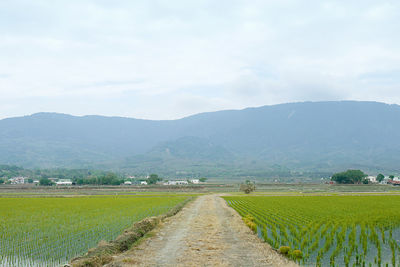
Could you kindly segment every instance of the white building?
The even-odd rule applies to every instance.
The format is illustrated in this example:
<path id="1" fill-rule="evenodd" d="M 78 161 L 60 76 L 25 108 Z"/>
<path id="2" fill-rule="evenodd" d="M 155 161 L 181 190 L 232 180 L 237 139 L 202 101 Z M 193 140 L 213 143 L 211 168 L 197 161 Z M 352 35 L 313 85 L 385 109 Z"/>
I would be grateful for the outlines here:
<path id="1" fill-rule="evenodd" d="M 124 185 L 132 185 L 132 182 L 130 181 L 126 181 L 125 180 Z"/>
<path id="2" fill-rule="evenodd" d="M 11 183 L 12 184 L 24 184 L 27 179 L 26 177 L 12 177 L 14 178 L 10 178 L 9 180 Z"/>
<path id="3" fill-rule="evenodd" d="M 177 180 L 173 181 L 169 181 L 163 184 L 166 185 L 187 185 L 188 183 L 187 181 L 183 180 Z"/>
<path id="4" fill-rule="evenodd" d="M 69 179 L 61 179 L 57 181 L 56 184 L 57 186 L 68 185 L 72 185 L 72 181 Z"/>
<path id="5" fill-rule="evenodd" d="M 192 179 L 189 181 L 193 184 L 199 184 L 200 183 L 199 179 Z"/>
<path id="6" fill-rule="evenodd" d="M 370 181 L 372 183 L 377 183 L 377 177 L 375 176 L 367 176 L 366 179 Z"/>
<path id="7" fill-rule="evenodd" d="M 147 182 L 145 181 L 141 181 L 141 185 L 147 185 Z"/>

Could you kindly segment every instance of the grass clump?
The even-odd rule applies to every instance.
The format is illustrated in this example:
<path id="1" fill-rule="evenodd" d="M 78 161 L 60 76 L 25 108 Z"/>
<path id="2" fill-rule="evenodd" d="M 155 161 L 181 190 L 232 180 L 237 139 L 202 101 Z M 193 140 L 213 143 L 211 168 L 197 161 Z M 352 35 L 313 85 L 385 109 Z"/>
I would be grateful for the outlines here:
<path id="1" fill-rule="evenodd" d="M 303 258 L 303 254 L 301 250 L 293 250 L 291 253 L 292 257 L 295 259 L 299 260 Z"/>
<path id="2" fill-rule="evenodd" d="M 279 252 L 282 254 L 287 255 L 290 251 L 291 248 L 288 246 L 282 246 L 279 248 Z"/>
<path id="3" fill-rule="evenodd" d="M 258 231 L 257 230 L 257 226 L 255 222 L 253 221 L 255 221 L 254 217 L 249 214 L 247 214 L 243 219 L 244 223 L 254 232 Z"/>

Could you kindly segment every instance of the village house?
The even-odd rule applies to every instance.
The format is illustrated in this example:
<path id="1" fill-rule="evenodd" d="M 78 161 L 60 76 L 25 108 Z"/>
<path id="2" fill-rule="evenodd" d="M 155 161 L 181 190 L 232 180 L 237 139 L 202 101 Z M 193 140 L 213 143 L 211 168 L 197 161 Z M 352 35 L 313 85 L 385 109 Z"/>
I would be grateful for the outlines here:
<path id="1" fill-rule="evenodd" d="M 391 182 L 391 179 L 389 177 L 386 177 L 383 179 L 384 180 L 379 183 L 381 184 L 387 184 Z"/>
<path id="2" fill-rule="evenodd" d="M 64 185 L 69 186 L 67 185 L 72 185 L 72 181 L 69 179 L 59 179 L 56 183 L 57 186 L 62 186 Z"/>
<path id="3" fill-rule="evenodd" d="M 10 178 L 9 180 L 11 184 L 24 184 L 27 179 L 26 177 L 12 177 L 14 178 Z"/>
<path id="4" fill-rule="evenodd" d="M 141 184 L 142 185 L 146 185 L 149 184 L 145 181 L 141 181 L 140 185 Z"/>
<path id="5" fill-rule="evenodd" d="M 47 179 L 54 183 L 55 183 L 60 179 L 58 178 L 49 178 Z"/>
<path id="6" fill-rule="evenodd" d="M 170 180 L 172 181 L 165 182 L 164 185 L 187 185 L 188 183 L 187 181 L 183 180 Z"/>
<path id="7" fill-rule="evenodd" d="M 125 180 L 124 185 L 132 185 L 132 182 L 130 181 L 126 181 Z"/>
<path id="8" fill-rule="evenodd" d="M 192 179 L 189 181 L 193 184 L 199 184 L 200 183 L 199 179 Z"/>
<path id="9" fill-rule="evenodd" d="M 367 176 L 366 179 L 370 181 L 369 182 L 373 183 L 377 183 L 377 177 L 375 176 Z"/>

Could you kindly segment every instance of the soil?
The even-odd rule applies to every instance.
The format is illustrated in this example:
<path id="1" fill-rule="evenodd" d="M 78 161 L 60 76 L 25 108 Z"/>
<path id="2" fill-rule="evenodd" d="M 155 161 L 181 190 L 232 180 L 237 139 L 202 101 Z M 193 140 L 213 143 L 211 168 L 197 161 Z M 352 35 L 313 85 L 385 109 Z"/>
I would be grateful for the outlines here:
<path id="1" fill-rule="evenodd" d="M 199 197 L 185 207 L 176 215 L 167 219 L 151 233 L 152 237 L 146 239 L 141 243 L 130 250 L 118 256 L 114 256 L 114 260 L 106 266 L 111 267 L 134 266 L 297 266 L 296 264 L 288 260 L 279 254 L 266 243 L 261 241 L 243 222 L 238 214 L 233 209 L 229 207 L 223 199 L 216 195 L 206 195 Z"/>

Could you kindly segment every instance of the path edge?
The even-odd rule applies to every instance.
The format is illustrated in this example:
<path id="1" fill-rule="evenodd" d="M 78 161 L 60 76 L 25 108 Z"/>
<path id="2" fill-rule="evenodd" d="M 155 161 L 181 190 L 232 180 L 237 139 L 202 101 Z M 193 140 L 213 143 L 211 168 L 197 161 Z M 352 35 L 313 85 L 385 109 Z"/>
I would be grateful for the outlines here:
<path id="1" fill-rule="evenodd" d="M 218 194 L 217 197 L 219 197 L 224 203 L 229 210 L 239 218 L 243 225 L 248 231 L 247 231 L 254 239 L 259 241 L 264 246 L 269 248 L 272 252 L 276 254 L 277 258 L 283 261 L 278 264 L 274 264 L 274 266 L 299 267 L 299 264 L 287 257 L 286 257 L 280 253 L 279 252 L 279 251 L 273 248 L 269 243 L 262 239 L 255 233 L 253 229 L 247 225 L 246 224 L 243 220 L 244 217 L 243 217 L 231 206 L 228 203 L 223 197 L 225 196 L 229 196 L 229 194 L 224 193 L 222 194 Z"/>
<path id="2" fill-rule="evenodd" d="M 197 198 L 197 196 L 191 196 L 168 211 L 167 213 L 156 216 L 146 218 L 134 223 L 131 227 L 124 230 L 122 234 L 117 237 L 116 239 L 109 242 L 104 241 L 100 241 L 96 247 L 89 249 L 85 255 L 74 258 L 70 260 L 70 264 L 66 264 L 65 266 L 80 267 L 95 267 L 102 266 L 112 261 L 114 255 L 119 254 L 128 250 L 148 233 L 157 227 L 162 222 L 166 219 L 175 215 L 179 212 L 190 202 Z"/>

